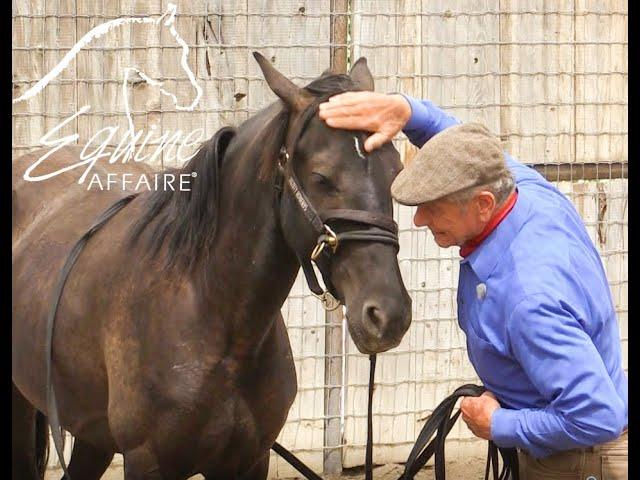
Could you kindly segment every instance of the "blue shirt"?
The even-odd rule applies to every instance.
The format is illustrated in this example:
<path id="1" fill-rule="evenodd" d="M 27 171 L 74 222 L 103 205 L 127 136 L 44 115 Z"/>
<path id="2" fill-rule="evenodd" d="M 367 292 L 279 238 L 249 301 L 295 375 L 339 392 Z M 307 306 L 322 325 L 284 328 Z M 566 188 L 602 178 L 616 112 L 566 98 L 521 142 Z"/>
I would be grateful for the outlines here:
<path id="1" fill-rule="evenodd" d="M 523 448 L 536 457 L 543 457 L 563 450 L 594 445 L 618 438 L 628 421 L 628 381 L 622 367 L 622 356 L 617 320 L 608 282 L 600 257 L 572 203 L 554 186 L 533 169 L 518 162 L 505 152 L 506 161 L 515 178 L 518 197 L 513 209 L 475 251 L 461 261 L 458 288 L 458 323 L 465 333 L 469 358 L 485 387 L 496 395 L 502 407 L 494 412 L 491 421 L 491 436 L 498 446 Z M 403 131 L 412 143 L 419 147 L 439 131 L 461 122 L 426 100 L 417 100 L 405 95 L 412 108 L 412 116 Z"/>

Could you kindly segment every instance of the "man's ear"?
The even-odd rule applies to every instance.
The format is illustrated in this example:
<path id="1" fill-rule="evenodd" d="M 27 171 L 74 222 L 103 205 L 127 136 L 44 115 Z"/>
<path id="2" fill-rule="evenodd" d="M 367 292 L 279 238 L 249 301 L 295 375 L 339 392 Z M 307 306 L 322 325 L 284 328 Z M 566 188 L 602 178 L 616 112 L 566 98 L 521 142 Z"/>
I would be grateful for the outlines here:
<path id="1" fill-rule="evenodd" d="M 477 193 L 475 198 L 479 213 L 483 221 L 488 221 L 491 217 L 493 213 L 494 209 L 497 204 L 496 199 L 493 193 L 487 190 L 482 190 Z"/>

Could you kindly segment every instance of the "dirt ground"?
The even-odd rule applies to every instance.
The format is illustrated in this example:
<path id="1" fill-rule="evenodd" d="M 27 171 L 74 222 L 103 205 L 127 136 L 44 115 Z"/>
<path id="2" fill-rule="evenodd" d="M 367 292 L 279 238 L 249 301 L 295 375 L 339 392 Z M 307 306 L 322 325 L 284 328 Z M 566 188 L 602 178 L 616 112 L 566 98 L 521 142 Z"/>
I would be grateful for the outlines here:
<path id="1" fill-rule="evenodd" d="M 472 457 L 463 461 L 459 461 L 447 463 L 446 474 L 448 480 L 482 480 L 484 477 L 485 459 L 476 457 Z M 402 465 L 384 465 L 374 469 L 374 480 L 396 480 L 402 473 Z M 344 472 L 342 474 L 328 475 L 324 478 L 327 480 L 364 480 L 364 471 L 360 468 Z M 108 472 L 103 475 L 102 480 L 123 480 L 123 472 L 122 467 L 111 467 Z M 434 475 L 433 466 L 428 466 L 421 470 L 415 478 L 417 480 L 434 480 Z M 62 478 L 62 471 L 57 469 L 48 470 L 45 480 L 58 480 Z M 294 477 L 281 480 L 304 480 L 303 477 Z M 204 477 L 199 476 L 195 476 L 190 480 L 200 480 Z"/>
<path id="2" fill-rule="evenodd" d="M 485 463 L 486 459 L 477 457 L 473 457 L 463 461 L 447 462 L 446 473 L 447 480 L 484 480 Z M 374 480 L 397 480 L 403 471 L 402 465 L 395 465 L 391 464 L 375 468 L 373 474 Z M 364 470 L 358 469 L 360 471 L 354 473 L 346 472 L 340 475 L 326 475 L 325 480 L 364 480 Z M 416 475 L 415 480 L 434 480 L 435 476 L 432 464 L 424 468 Z"/>

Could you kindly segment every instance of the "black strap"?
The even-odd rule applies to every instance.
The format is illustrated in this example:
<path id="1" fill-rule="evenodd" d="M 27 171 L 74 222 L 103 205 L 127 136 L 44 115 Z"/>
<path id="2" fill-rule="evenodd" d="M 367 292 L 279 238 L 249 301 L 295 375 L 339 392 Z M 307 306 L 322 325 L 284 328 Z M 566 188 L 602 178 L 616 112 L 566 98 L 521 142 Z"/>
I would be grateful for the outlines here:
<path id="1" fill-rule="evenodd" d="M 365 480 L 373 480 L 373 460 L 372 456 L 373 446 L 373 440 L 372 435 L 373 431 L 372 418 L 372 409 L 374 386 L 374 382 L 376 362 L 376 355 L 369 355 L 370 363 L 370 370 L 368 392 L 367 432 L 367 438 L 365 460 Z"/>
<path id="2" fill-rule="evenodd" d="M 365 230 L 357 230 L 339 233 L 336 235 L 339 242 L 350 241 L 365 241 L 391 244 L 397 247 L 399 246 L 398 240 L 395 234 L 389 232 L 378 230 L 369 229 Z M 327 240 L 327 235 L 321 235 L 318 241 L 323 241 Z"/>
<path id="3" fill-rule="evenodd" d="M 391 216 L 381 213 L 362 210 L 346 209 L 333 209 L 323 212 L 323 216 L 326 223 L 332 220 L 346 220 L 375 226 L 387 231 L 397 234 L 398 230 L 397 224 Z"/>
<path id="4" fill-rule="evenodd" d="M 62 444 L 62 435 L 52 377 L 53 337 L 56 314 L 68 276 L 76 261 L 89 239 L 110 219 L 139 194 L 134 193 L 120 199 L 114 203 L 106 210 L 102 214 L 82 237 L 76 243 L 69 254 L 60 275 L 54 294 L 47 322 L 47 326 L 45 346 L 45 377 L 46 381 L 48 414 L 54 445 L 66 479 L 71 480 L 64 458 Z"/>
<path id="5" fill-rule="evenodd" d="M 309 480 L 322 480 L 322 478 L 314 472 L 293 454 L 288 450 L 278 443 L 276 442 L 272 445 L 272 449 L 292 466 Z"/>
<path id="6" fill-rule="evenodd" d="M 307 125 L 315 115 L 320 104 L 336 93 L 334 92 L 318 97 L 306 108 L 296 126 L 295 134 L 290 138 L 291 145 L 282 145 L 274 180 L 274 209 L 277 221 L 280 226 L 280 207 L 285 181 L 294 199 L 318 237 L 317 242 L 325 242 L 329 238 L 325 229 L 325 223 L 334 220 L 345 220 L 366 225 L 368 229 L 337 233 L 338 242 L 343 241 L 368 241 L 392 244 L 399 248 L 397 236 L 398 228 L 392 217 L 380 212 L 372 212 L 363 210 L 341 209 L 327 210 L 322 217 L 303 190 L 295 172 L 294 167 L 290 160 L 295 156 L 297 144 Z M 309 252 L 299 252 L 294 250 L 310 290 L 316 295 L 321 296 L 325 294 L 325 290 L 320 285 L 309 257 Z M 328 248 L 324 248 L 319 257 L 314 261 L 321 273 L 326 289 L 334 298 L 338 299 L 338 295 L 331 281 L 330 264 L 332 251 Z M 287 164 L 289 164 L 288 177 L 284 171 Z M 371 231 L 369 227 L 376 227 L 382 231 Z"/>
<path id="7" fill-rule="evenodd" d="M 301 188 L 292 168 L 290 174 L 291 175 L 287 178 L 287 182 L 294 198 L 307 219 L 318 235 L 324 232 L 324 222 L 313 206 L 302 188 Z"/>
<path id="8" fill-rule="evenodd" d="M 296 253 L 297 258 L 305 276 L 306 281 L 309 288 L 313 293 L 319 296 L 323 294 L 325 290 L 321 287 L 319 283 L 312 265 L 310 261 L 304 258 L 302 258 Z M 325 276 L 324 271 L 325 269 L 320 269 L 321 273 L 323 276 L 323 280 L 328 291 L 335 297 L 335 290 L 332 285 L 328 284 L 328 276 Z"/>
<path id="9" fill-rule="evenodd" d="M 377 229 L 355 230 L 336 234 L 338 241 L 368 241 L 392 244 L 399 248 L 397 236 L 397 225 L 393 219 L 381 213 L 357 210 L 343 209 L 328 210 L 324 219 L 316 210 L 291 169 L 290 174 L 286 181 L 296 202 L 318 237 L 318 242 L 327 241 L 328 237 L 324 227 L 326 221 L 339 219 L 363 224 L 369 226 L 377 227 Z M 295 251 L 296 256 L 301 267 L 310 290 L 317 295 L 323 295 L 325 291 L 320 285 L 311 262 L 307 257 L 308 253 Z M 321 273 L 326 289 L 335 299 L 339 298 L 331 281 L 329 271 L 331 252 L 329 248 L 325 248 L 316 263 Z M 279 212 L 281 197 L 283 192 L 284 172 L 279 164 L 274 183 L 274 206 L 275 214 L 280 225 Z"/>

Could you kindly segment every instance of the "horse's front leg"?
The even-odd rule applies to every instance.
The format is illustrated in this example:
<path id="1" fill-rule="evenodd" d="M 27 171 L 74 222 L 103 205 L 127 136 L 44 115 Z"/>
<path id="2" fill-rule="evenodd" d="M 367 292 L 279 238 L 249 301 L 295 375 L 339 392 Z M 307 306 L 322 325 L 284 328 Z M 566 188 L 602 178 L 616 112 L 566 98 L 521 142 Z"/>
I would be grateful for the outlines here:
<path id="1" fill-rule="evenodd" d="M 162 474 L 156 454 L 152 450 L 146 443 L 128 451 L 123 454 L 124 460 L 124 480 L 168 480 L 168 477 Z"/>
<path id="2" fill-rule="evenodd" d="M 97 448 L 77 437 L 74 441 L 72 453 L 68 469 L 71 479 L 96 480 L 100 479 L 111 463 L 115 452 L 104 451 Z M 70 478 L 65 475 L 62 480 Z"/>
<path id="3" fill-rule="evenodd" d="M 267 478 L 269 467 L 269 450 L 266 454 L 262 459 L 258 460 L 254 466 L 246 473 L 241 477 L 241 480 L 266 480 Z"/>
<path id="4" fill-rule="evenodd" d="M 235 480 L 266 480 L 267 478 L 269 466 L 269 450 L 264 457 L 257 461 L 255 465 L 248 471 L 241 476 L 236 478 Z M 228 476 L 224 476 L 222 477 L 218 474 L 204 474 L 205 480 L 228 480 Z"/>

